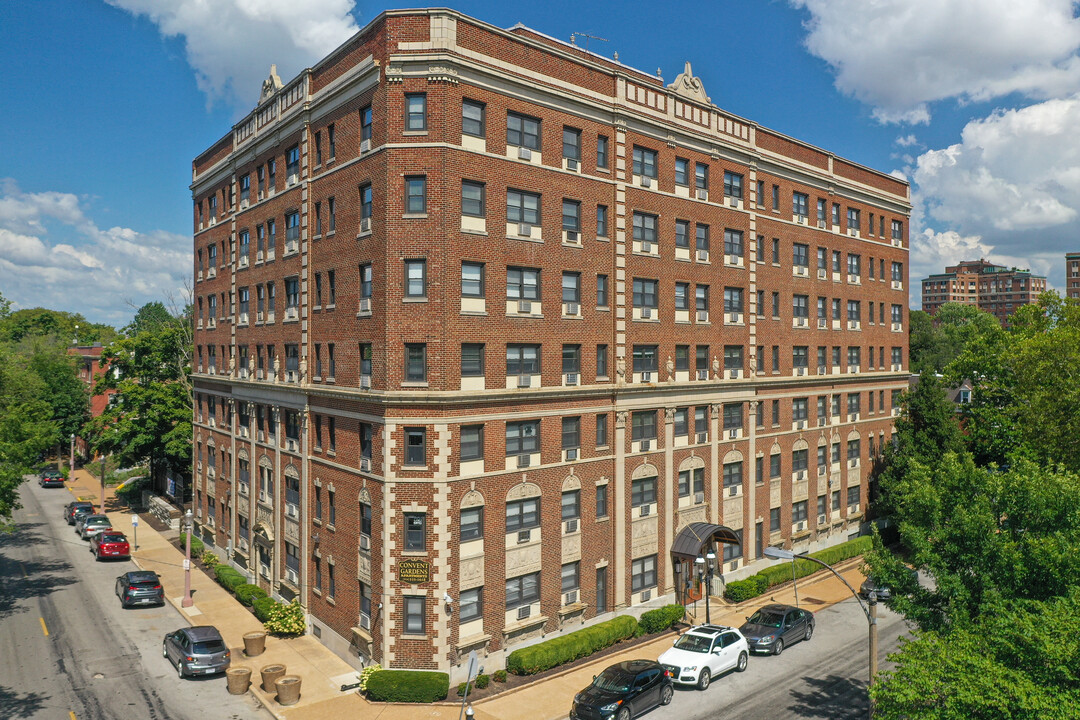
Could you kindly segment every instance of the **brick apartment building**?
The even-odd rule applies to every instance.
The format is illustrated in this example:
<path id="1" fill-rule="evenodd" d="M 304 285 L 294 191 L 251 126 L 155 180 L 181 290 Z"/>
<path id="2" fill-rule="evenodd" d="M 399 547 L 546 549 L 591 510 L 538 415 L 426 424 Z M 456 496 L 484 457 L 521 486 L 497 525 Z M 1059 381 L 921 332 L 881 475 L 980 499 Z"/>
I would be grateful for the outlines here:
<path id="1" fill-rule="evenodd" d="M 932 275 L 922 281 L 922 309 L 932 315 L 944 304 L 950 302 L 972 304 L 998 318 L 1003 327 L 1014 310 L 1022 305 L 1034 303 L 1040 294 L 1046 290 L 1046 277 L 1033 274 L 1029 271 L 997 265 L 982 259 L 976 261 L 966 261 L 945 268 L 945 273 Z"/>
<path id="2" fill-rule="evenodd" d="M 194 505 L 200 532 L 269 591 L 304 602 L 315 634 L 351 662 L 460 672 L 461 658 L 476 648 L 496 670 L 508 650 L 546 634 L 692 593 L 692 554 L 715 548 L 728 580 L 752 572 L 766 544 L 806 549 L 839 542 L 865 526 L 871 461 L 890 436 L 896 395 L 907 384 L 907 184 L 722 111 L 711 103 L 688 65 L 673 84 L 520 26 L 505 31 L 449 10 L 386 11 L 321 62 L 284 84 L 271 72 L 256 108 L 193 162 L 196 321 Z M 688 556 L 670 553 L 688 534 L 700 537 Z"/>
<path id="3" fill-rule="evenodd" d="M 1065 257 L 1066 267 L 1066 296 L 1072 298 L 1076 298 L 1080 299 L 1080 252 L 1067 253 Z"/>
<path id="4" fill-rule="evenodd" d="M 96 418 L 102 415 L 117 393 L 116 389 L 109 389 L 100 394 L 95 394 L 94 390 L 99 379 L 109 372 L 109 367 L 101 367 L 100 363 L 103 347 L 100 342 L 92 345 L 75 346 L 67 348 L 67 355 L 79 357 L 79 364 L 77 368 L 78 377 L 86 384 L 90 396 L 89 409 L 91 418 Z M 85 440 L 77 437 L 76 444 L 79 453 L 85 456 L 87 449 Z"/>

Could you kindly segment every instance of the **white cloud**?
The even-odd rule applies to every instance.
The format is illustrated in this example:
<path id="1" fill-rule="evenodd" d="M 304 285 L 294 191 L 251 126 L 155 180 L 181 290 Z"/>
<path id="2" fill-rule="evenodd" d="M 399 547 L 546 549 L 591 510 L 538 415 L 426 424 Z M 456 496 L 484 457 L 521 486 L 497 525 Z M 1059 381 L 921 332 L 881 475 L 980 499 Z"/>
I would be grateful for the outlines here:
<path id="1" fill-rule="evenodd" d="M 282 79 L 286 81 L 337 47 L 359 29 L 353 17 L 354 0 L 213 0 L 105 0 L 110 4 L 138 16 L 147 16 L 165 37 L 183 36 L 188 62 L 195 71 L 199 88 L 213 101 L 220 99 L 245 109 L 257 101 L 262 81 L 267 77 L 271 63 L 277 63 Z"/>
<path id="2" fill-rule="evenodd" d="M 929 123 L 929 103 L 955 97 L 962 102 L 984 100 L 1016 93 L 1041 100 L 1080 91 L 1080 20 L 1074 16 L 1074 0 L 890 0 L 789 0 L 793 6 L 808 10 L 806 47 L 812 54 L 826 61 L 833 68 L 838 89 L 875 108 L 873 114 L 880 122 Z"/>
<path id="3" fill-rule="evenodd" d="M 81 313 L 91 320 L 120 326 L 129 322 L 135 308 L 154 299 L 164 301 L 169 293 L 182 302 L 185 284 L 190 277 L 193 265 L 189 237 L 163 232 L 142 233 L 128 228 L 99 229 L 87 216 L 78 196 L 56 192 L 24 193 L 13 179 L 0 179 L 0 286 L 4 295 L 18 308 L 39 306 Z"/>
<path id="4" fill-rule="evenodd" d="M 901 147 L 910 147 L 919 144 L 917 138 L 914 134 L 909 134 L 905 136 L 898 136 L 894 142 Z"/>

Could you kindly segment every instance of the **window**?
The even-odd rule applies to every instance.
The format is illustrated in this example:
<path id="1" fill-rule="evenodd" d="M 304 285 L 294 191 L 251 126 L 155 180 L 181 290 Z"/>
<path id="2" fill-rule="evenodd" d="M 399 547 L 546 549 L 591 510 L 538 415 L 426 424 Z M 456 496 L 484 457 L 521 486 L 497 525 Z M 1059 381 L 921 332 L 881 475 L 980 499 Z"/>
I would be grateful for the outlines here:
<path id="1" fill-rule="evenodd" d="M 483 425 L 470 425 L 461 427 L 460 453 L 460 459 L 463 461 L 482 459 L 484 455 L 484 440 Z"/>
<path id="2" fill-rule="evenodd" d="M 300 220 L 299 213 L 295 212 L 291 212 L 286 214 L 285 218 L 286 222 L 286 239 L 287 243 L 294 243 L 299 240 L 300 224 Z"/>
<path id="3" fill-rule="evenodd" d="M 361 186 L 359 190 L 360 198 L 360 202 L 361 220 L 370 220 L 372 216 L 372 187 L 369 183 Z"/>
<path id="4" fill-rule="evenodd" d="M 482 298 L 485 294 L 485 265 L 482 263 L 470 262 L 462 262 L 461 277 L 461 293 L 462 297 Z"/>
<path id="5" fill-rule="evenodd" d="M 675 408 L 673 415 L 673 431 L 675 436 L 685 436 L 689 434 L 689 408 Z"/>
<path id="6" fill-rule="evenodd" d="M 855 506 L 859 504 L 861 495 L 859 486 L 848 487 L 847 499 L 849 506 Z"/>
<path id="7" fill-rule="evenodd" d="M 563 492 L 561 496 L 561 520 L 564 521 L 580 518 L 580 490 L 569 491 Z"/>
<path id="8" fill-rule="evenodd" d="M 608 346 L 604 344 L 597 345 L 596 370 L 597 378 L 608 378 Z"/>
<path id="9" fill-rule="evenodd" d="M 540 447 L 539 428 L 539 421 L 523 421 L 521 422 L 508 422 L 506 426 L 506 456 L 513 456 L 537 453 Z"/>
<path id="10" fill-rule="evenodd" d="M 808 398 L 802 397 L 804 398 L 796 398 L 792 400 L 792 418 L 795 422 L 808 420 Z"/>
<path id="11" fill-rule="evenodd" d="M 724 366 L 726 370 L 741 370 L 744 364 L 743 357 L 743 346 L 727 345 L 724 349 Z"/>
<path id="12" fill-rule="evenodd" d="M 359 267 L 360 283 L 360 295 L 362 299 L 370 299 L 372 296 L 373 283 L 372 285 L 372 268 L 371 264 L 364 264 Z"/>
<path id="13" fill-rule="evenodd" d="M 697 224 L 695 229 L 696 231 L 696 248 L 698 252 L 703 252 L 708 253 L 710 249 L 709 234 L 709 225 Z"/>
<path id="14" fill-rule="evenodd" d="M 597 518 L 607 517 L 608 512 L 607 503 L 608 497 L 608 489 L 606 484 L 597 486 L 596 511 Z"/>
<path id="15" fill-rule="evenodd" d="M 689 248 L 689 222 L 684 220 L 677 220 L 675 230 L 675 244 L 676 248 Z"/>
<path id="16" fill-rule="evenodd" d="M 317 166 L 321 165 L 323 161 L 322 156 L 321 132 L 316 132 L 314 136 L 314 141 L 316 157 L 315 165 Z M 245 199 L 243 192 L 241 194 L 241 200 Z"/>
<path id="17" fill-rule="evenodd" d="M 413 552 L 422 552 L 426 550 L 426 513 L 404 512 L 405 528 L 405 550 Z"/>
<path id="18" fill-rule="evenodd" d="M 780 203 L 780 189 L 778 185 L 774 184 L 772 187 L 772 211 L 779 211 Z"/>
<path id="19" fill-rule="evenodd" d="M 676 371 L 689 371 L 689 345 L 676 345 L 675 360 L 675 365 Z"/>
<path id="20" fill-rule="evenodd" d="M 636 479 L 632 481 L 632 507 L 637 508 L 646 505 L 650 505 L 656 503 L 656 477 Z"/>
<path id="21" fill-rule="evenodd" d="M 405 459 L 404 464 L 414 466 L 424 466 L 426 462 L 426 430 L 423 428 L 407 428 L 405 430 Z"/>
<path id="22" fill-rule="evenodd" d="M 708 296 L 709 286 L 705 285 L 697 285 L 695 288 L 695 306 L 697 311 L 707 313 L 708 311 Z"/>
<path id="23" fill-rule="evenodd" d="M 860 411 L 860 404 L 861 397 L 859 393 L 849 393 L 848 396 L 847 410 L 849 415 L 857 415 Z M 850 449 L 850 442 L 849 444 L 849 451 Z"/>
<path id="24" fill-rule="evenodd" d="M 808 318 L 808 306 L 809 298 L 805 295 L 793 295 L 793 317 L 798 318 Z"/>
<path id="25" fill-rule="evenodd" d="M 426 213 L 426 176 L 406 176 L 405 181 L 406 201 L 405 212 L 408 214 L 422 214 Z"/>
<path id="26" fill-rule="evenodd" d="M 581 227 L 580 218 L 581 214 L 580 209 L 580 203 L 576 201 L 564 199 L 562 203 L 562 229 L 569 232 L 579 232 Z"/>
<path id="27" fill-rule="evenodd" d="M 689 310 L 689 283 L 681 282 L 676 282 L 674 290 L 674 306 L 676 310 Z"/>
<path id="28" fill-rule="evenodd" d="M 564 127 L 563 132 L 563 158 L 581 161 L 581 131 L 574 128 Z"/>
<path id="29" fill-rule="evenodd" d="M 461 591 L 459 601 L 459 623 L 465 623 L 482 618 L 483 610 L 482 593 L 483 587 Z"/>
<path id="30" fill-rule="evenodd" d="M 633 304 L 635 308 L 645 308 L 658 309 L 657 288 L 657 280 L 651 280 L 634 278 L 633 283 Z"/>
<path id="31" fill-rule="evenodd" d="M 562 565 L 561 570 L 561 592 L 566 593 L 575 590 L 579 587 L 579 562 L 573 562 Z"/>
<path id="32" fill-rule="evenodd" d="M 507 376 L 540 374 L 540 345 L 518 344 L 507 344 L 506 359 L 507 365 L 506 370 Z"/>
<path id="33" fill-rule="evenodd" d="M 366 141 L 370 142 L 372 137 L 372 110 L 370 106 L 364 108 L 360 111 L 361 141 Z"/>
<path id="34" fill-rule="evenodd" d="M 772 264 L 776 265 L 780 265 L 780 242 L 778 238 L 772 238 L 772 251 L 771 260 Z"/>
<path id="35" fill-rule="evenodd" d="M 847 318 L 849 321 L 858 322 L 861 318 L 861 302 L 854 300 L 849 300 L 847 303 Z"/>
<path id="36" fill-rule="evenodd" d="M 723 407 L 723 421 L 725 430 L 740 430 L 743 426 L 743 403 L 725 403 Z"/>
<path id="37" fill-rule="evenodd" d="M 793 265 L 797 267 L 808 268 L 809 264 L 809 248 L 806 244 L 794 243 L 793 246 Z"/>
<path id="38" fill-rule="evenodd" d="M 462 208 L 462 214 L 466 216 L 477 217 L 484 217 L 486 213 L 485 192 L 485 183 L 463 180 L 462 185 L 462 196 L 461 200 Z"/>
<path id="39" fill-rule="evenodd" d="M 708 425 L 707 406 L 695 407 L 694 416 L 694 432 L 700 434 L 705 434 L 708 430 Z"/>
<path id="40" fill-rule="evenodd" d="M 608 237 L 608 207 L 600 204 L 597 208 L 597 221 L 596 232 L 598 238 L 604 238 Z"/>
<path id="41" fill-rule="evenodd" d="M 405 346 L 406 355 L 405 382 L 426 382 L 426 344 L 420 343 L 407 343 Z"/>
<path id="42" fill-rule="evenodd" d="M 633 216 L 633 239 L 638 242 L 643 243 L 657 243 L 657 216 L 634 211 Z M 647 252 L 650 251 L 642 246 L 642 251 Z"/>
<path id="43" fill-rule="evenodd" d="M 772 318 L 780 318 L 780 292 L 772 292 Z"/>
<path id="44" fill-rule="evenodd" d="M 608 416 L 605 414 L 598 414 L 596 417 L 596 445 L 599 447 L 606 447 L 608 443 L 607 438 L 607 432 Z"/>
<path id="45" fill-rule="evenodd" d="M 697 190 L 707 192 L 709 183 L 709 170 L 708 165 L 698 162 L 695 166 L 695 186 Z"/>
<path id="46" fill-rule="evenodd" d="M 636 442 L 647 440 L 655 440 L 657 436 L 656 421 L 656 412 L 651 410 L 649 411 L 639 411 L 632 413 L 632 440 Z"/>
<path id="47" fill-rule="evenodd" d="M 724 254 L 727 256 L 742 257 L 743 253 L 743 234 L 741 231 L 726 229 L 724 235 Z"/>
<path id="48" fill-rule="evenodd" d="M 903 310 L 902 305 L 896 304 L 891 304 L 891 319 L 892 323 L 897 324 L 901 323 L 903 318 Z"/>
<path id="49" fill-rule="evenodd" d="M 891 239 L 897 241 L 902 241 L 903 235 L 903 223 L 899 220 L 891 220 Z M 882 225 L 884 222 L 884 218 L 882 218 Z M 884 235 L 883 230 L 881 235 Z"/>
<path id="50" fill-rule="evenodd" d="M 335 127 L 334 123 L 327 126 L 328 144 L 328 160 L 334 160 L 336 155 L 336 148 Z"/>
<path id="51" fill-rule="evenodd" d="M 685 186 L 689 186 L 689 160 L 677 157 L 675 161 L 675 169 L 674 180 L 676 185 Z"/>
<path id="52" fill-rule="evenodd" d="M 808 201 L 809 199 L 807 194 L 798 192 L 793 192 L 793 215 L 797 216 L 804 220 L 808 217 L 809 212 L 808 207 Z"/>
<path id="53" fill-rule="evenodd" d="M 285 279 L 286 299 L 286 309 L 296 309 L 299 304 L 299 279 L 295 277 Z"/>
<path id="54" fill-rule="evenodd" d="M 506 608 L 510 610 L 536 602 L 540 599 L 539 580 L 539 572 L 507 579 L 505 596 Z"/>
<path id="55" fill-rule="evenodd" d="M 509 267 L 507 271 L 507 299 L 512 300 L 539 300 L 540 270 L 534 269 Z"/>
<path id="56" fill-rule="evenodd" d="M 725 171 L 724 176 L 724 191 L 725 197 L 741 200 L 743 196 L 743 175 Z"/>
<path id="57" fill-rule="evenodd" d="M 462 134 L 483 138 L 485 136 L 485 104 L 476 101 L 465 99 L 462 105 Z"/>
<path id="58" fill-rule="evenodd" d="M 634 146 L 632 157 L 632 168 L 633 174 L 654 179 L 658 178 L 657 171 L 657 155 L 656 151 L 648 149 L 638 146 Z"/>
<path id="59" fill-rule="evenodd" d="M 733 462 L 731 463 L 725 463 L 723 467 L 724 489 L 742 486 L 743 466 L 742 462 Z"/>
<path id="60" fill-rule="evenodd" d="M 540 526 L 540 500 L 537 496 L 521 500 L 506 502 L 506 530 L 507 534 Z"/>
<path id="61" fill-rule="evenodd" d="M 539 119 L 511 112 L 508 112 L 507 121 L 507 145 L 521 147 L 539 151 L 541 147 L 541 140 L 540 133 L 541 123 Z"/>
<path id="62" fill-rule="evenodd" d="M 292 146 L 287 152 L 287 173 L 290 183 L 294 183 L 298 180 L 299 172 L 299 146 Z"/>
<path id="63" fill-rule="evenodd" d="M 774 426 L 779 424 L 780 420 L 780 400 L 773 400 L 771 404 L 772 412 L 772 423 Z"/>
<path id="64" fill-rule="evenodd" d="M 639 592 L 646 589 L 656 587 L 657 583 L 657 570 L 656 572 L 657 558 L 656 554 L 647 557 L 638 559 L 632 561 L 632 592 Z"/>
<path id="65" fill-rule="evenodd" d="M 405 128 L 406 132 L 427 131 L 426 101 L 426 94 L 421 93 L 405 94 Z"/>
<path id="66" fill-rule="evenodd" d="M 420 597 L 404 596 L 404 610 L 405 622 L 404 633 L 409 634 L 422 635 L 426 635 L 425 597 Z"/>
<path id="67" fill-rule="evenodd" d="M 328 379 L 333 379 L 336 374 L 335 345 L 334 342 L 327 345 L 328 355 L 328 373 L 327 375 Z"/>
<path id="68" fill-rule="evenodd" d="M 861 256 L 857 254 L 849 254 L 847 259 L 848 261 L 848 274 L 854 276 L 861 276 Z"/>
<path id="69" fill-rule="evenodd" d="M 514 190 L 507 190 L 507 221 L 511 223 L 521 223 L 531 225 L 539 225 L 541 216 L 540 209 L 541 196 L 538 194 Z"/>
<path id="70" fill-rule="evenodd" d="M 902 282 L 903 278 L 903 264 L 899 262 L 891 262 L 891 279 L 896 282 Z"/>
<path id="71" fill-rule="evenodd" d="M 596 302 L 598 307 L 607 307 L 609 302 L 608 281 L 608 276 L 602 274 L 597 276 L 597 298 Z"/>
<path id="72" fill-rule="evenodd" d="M 634 345 L 632 357 L 633 359 L 633 372 L 655 372 L 658 366 L 657 349 L 657 345 Z"/>
<path id="73" fill-rule="evenodd" d="M 847 211 L 847 228 L 849 231 L 853 230 L 857 232 L 860 228 L 860 211 L 857 209 L 849 207 Z"/>
<path id="74" fill-rule="evenodd" d="M 597 141 L 597 168 L 608 168 L 608 137 L 600 135 Z"/>
<path id="75" fill-rule="evenodd" d="M 731 288 L 729 287 L 724 289 L 724 313 L 743 313 L 743 288 Z"/>
<path id="76" fill-rule="evenodd" d="M 461 510 L 460 529 L 460 541 L 464 542 L 472 540 L 479 539 L 483 536 L 483 506 L 466 508 Z"/>
<path id="77" fill-rule="evenodd" d="M 756 205 L 761 208 L 765 208 L 765 182 L 759 179 L 756 184 Z"/>

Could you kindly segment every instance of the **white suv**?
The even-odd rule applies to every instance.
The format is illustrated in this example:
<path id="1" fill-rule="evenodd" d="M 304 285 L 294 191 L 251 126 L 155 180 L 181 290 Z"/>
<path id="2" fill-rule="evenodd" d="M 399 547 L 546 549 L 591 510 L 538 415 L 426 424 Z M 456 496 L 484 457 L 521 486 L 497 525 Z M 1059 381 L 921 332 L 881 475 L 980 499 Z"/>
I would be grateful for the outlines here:
<path id="1" fill-rule="evenodd" d="M 712 625 L 701 625 L 690 629 L 675 640 L 673 648 L 662 654 L 658 660 L 661 665 L 670 672 L 674 683 L 694 685 L 704 691 L 709 685 L 712 678 L 733 668 L 742 673 L 747 667 L 749 651 L 747 641 L 739 630 L 731 627 Z"/>

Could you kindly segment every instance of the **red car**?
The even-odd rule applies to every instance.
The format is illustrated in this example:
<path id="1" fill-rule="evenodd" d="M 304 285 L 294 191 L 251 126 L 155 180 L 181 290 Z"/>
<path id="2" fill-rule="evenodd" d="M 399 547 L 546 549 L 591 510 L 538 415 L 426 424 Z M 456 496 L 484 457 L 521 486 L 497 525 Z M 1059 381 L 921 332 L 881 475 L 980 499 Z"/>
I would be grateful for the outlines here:
<path id="1" fill-rule="evenodd" d="M 90 551 L 98 561 L 108 558 L 115 559 L 130 559 L 130 548 L 127 538 L 121 533 L 112 529 L 108 529 L 94 535 L 90 541 Z"/>

